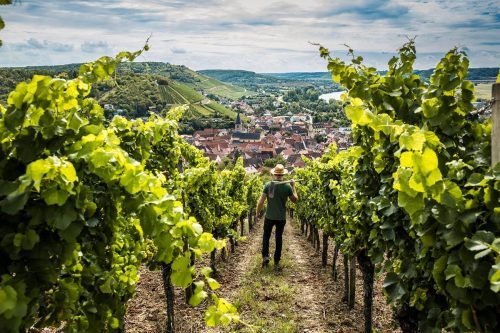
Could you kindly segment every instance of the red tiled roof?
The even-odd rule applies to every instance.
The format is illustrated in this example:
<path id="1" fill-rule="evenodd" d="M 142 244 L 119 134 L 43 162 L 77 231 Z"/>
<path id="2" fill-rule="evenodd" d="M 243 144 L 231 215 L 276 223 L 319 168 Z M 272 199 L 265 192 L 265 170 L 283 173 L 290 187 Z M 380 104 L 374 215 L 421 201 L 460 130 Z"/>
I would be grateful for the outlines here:
<path id="1" fill-rule="evenodd" d="M 305 167 L 305 162 L 301 160 L 296 161 L 298 162 L 293 163 L 293 166 L 296 167 Z"/>

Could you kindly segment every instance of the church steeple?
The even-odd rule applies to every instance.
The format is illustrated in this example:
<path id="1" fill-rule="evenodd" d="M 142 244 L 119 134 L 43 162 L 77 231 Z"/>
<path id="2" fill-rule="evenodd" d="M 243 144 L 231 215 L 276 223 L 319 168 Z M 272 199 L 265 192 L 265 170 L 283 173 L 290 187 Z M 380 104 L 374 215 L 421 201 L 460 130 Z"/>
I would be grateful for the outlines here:
<path id="1" fill-rule="evenodd" d="M 240 112 L 238 112 L 235 122 L 235 131 L 243 132 L 243 126 L 240 115 Z"/>

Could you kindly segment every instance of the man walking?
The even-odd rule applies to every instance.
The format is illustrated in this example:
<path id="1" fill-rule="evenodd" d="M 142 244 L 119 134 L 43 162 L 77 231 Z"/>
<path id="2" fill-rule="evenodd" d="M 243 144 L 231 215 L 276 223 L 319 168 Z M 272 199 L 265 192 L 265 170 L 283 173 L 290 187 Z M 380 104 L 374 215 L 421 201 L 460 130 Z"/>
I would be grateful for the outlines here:
<path id="1" fill-rule="evenodd" d="M 286 221 L 286 202 L 289 197 L 294 203 L 299 199 L 295 190 L 295 184 L 293 180 L 289 182 L 283 182 L 283 176 L 288 173 L 282 164 L 278 164 L 270 171 L 274 176 L 275 180 L 265 184 L 260 198 L 258 202 L 256 210 L 257 216 L 259 216 L 266 199 L 268 201 L 264 224 L 263 243 L 262 252 L 263 261 L 262 266 L 267 267 L 269 263 L 269 242 L 273 226 L 276 226 L 275 239 L 276 246 L 274 256 L 274 268 L 276 272 L 279 271 L 279 262 L 281 257 L 282 245 L 282 237 Z"/>

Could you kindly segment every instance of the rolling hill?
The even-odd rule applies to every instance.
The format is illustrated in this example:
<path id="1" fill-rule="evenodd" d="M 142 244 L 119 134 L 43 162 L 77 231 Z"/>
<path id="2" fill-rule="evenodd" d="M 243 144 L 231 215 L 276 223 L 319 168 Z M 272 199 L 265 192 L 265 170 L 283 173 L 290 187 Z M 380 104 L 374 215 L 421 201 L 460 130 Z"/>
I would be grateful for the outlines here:
<path id="1" fill-rule="evenodd" d="M 171 80 L 159 80 L 158 88 L 161 97 L 168 106 L 173 106 L 187 104 L 189 108 L 188 112 L 193 116 L 202 116 L 206 117 L 219 116 L 226 117 L 232 120 L 236 118 L 236 113 L 218 103 L 207 98 L 188 86 Z"/>
<path id="2" fill-rule="evenodd" d="M 255 94 L 255 92 L 243 87 L 234 85 L 229 83 L 222 82 L 212 77 L 206 76 L 190 69 L 188 67 L 181 65 L 173 65 L 168 63 L 156 62 L 135 62 L 121 64 L 119 70 L 127 71 L 131 71 L 135 73 L 152 74 L 166 77 L 186 85 L 196 90 L 205 92 L 205 93 L 233 100 L 236 100 L 244 96 L 250 96 Z"/>
<path id="3" fill-rule="evenodd" d="M 197 72 L 203 75 L 210 77 L 216 80 L 246 88 L 253 91 L 268 90 L 272 87 L 281 87 L 285 86 L 289 87 L 294 86 L 300 86 L 304 84 L 298 81 L 285 78 L 279 78 L 264 74 L 261 74 L 250 71 L 240 70 L 222 70 L 217 69 L 213 70 L 201 70 Z"/>
<path id="4" fill-rule="evenodd" d="M 243 87 L 223 82 L 208 76 L 201 74 L 182 65 L 176 65 L 160 62 L 133 62 L 131 63 L 123 63 L 118 66 L 118 73 L 122 73 L 132 72 L 138 74 L 149 74 L 162 76 L 184 84 L 198 91 L 224 98 L 232 100 L 236 100 L 244 96 L 250 96 L 256 94 L 255 92 Z M 71 75 L 76 75 L 81 64 L 66 64 L 68 65 L 45 66 L 29 66 L 22 69 L 29 69 L 27 70 L 65 72 Z"/>
<path id="5" fill-rule="evenodd" d="M 106 82 L 95 85 L 91 95 L 103 105 L 108 104 L 113 106 L 114 110 L 107 110 L 107 116 L 122 110 L 118 112 L 131 118 L 147 116 L 149 111 L 161 112 L 174 106 L 186 104 L 190 107 L 182 119 L 187 120 L 201 118 L 224 118 L 228 120 L 236 119 L 236 113 L 213 100 L 206 97 L 196 90 L 186 84 L 171 79 L 161 75 L 145 73 L 145 71 L 131 70 L 123 66 L 116 77 L 116 82 Z M 19 82 L 29 80 L 35 74 L 42 74 L 52 76 L 58 75 L 63 72 L 70 77 L 77 76 L 79 64 L 70 65 L 17 68 L 0 68 L 0 103 L 5 103 L 9 92 L 13 90 Z"/>
<path id="6" fill-rule="evenodd" d="M 269 73 L 261 74 L 268 76 L 279 79 L 294 81 L 302 81 L 311 83 L 318 82 L 327 81 L 331 81 L 331 74 L 328 72 L 291 72 L 289 73 Z M 469 68 L 468 79 L 476 83 L 479 82 L 494 82 L 498 73 L 499 68 Z M 414 72 L 419 75 L 426 80 L 428 80 L 433 72 L 433 69 L 428 69 L 424 70 L 415 70 Z M 387 71 L 379 71 L 383 74 Z"/>
<path id="7" fill-rule="evenodd" d="M 101 105 L 108 104 L 112 105 L 117 109 L 123 109 L 128 116 L 133 117 L 145 116 L 150 111 L 161 112 L 166 109 L 181 105 L 188 105 L 189 107 L 183 118 L 186 119 L 193 119 L 207 117 L 224 117 L 230 119 L 236 119 L 236 113 L 208 98 L 204 96 L 192 88 L 182 83 L 157 75 L 126 72 L 118 76 L 116 86 L 110 86 L 106 84 L 102 84 L 98 85 L 95 94 Z"/>

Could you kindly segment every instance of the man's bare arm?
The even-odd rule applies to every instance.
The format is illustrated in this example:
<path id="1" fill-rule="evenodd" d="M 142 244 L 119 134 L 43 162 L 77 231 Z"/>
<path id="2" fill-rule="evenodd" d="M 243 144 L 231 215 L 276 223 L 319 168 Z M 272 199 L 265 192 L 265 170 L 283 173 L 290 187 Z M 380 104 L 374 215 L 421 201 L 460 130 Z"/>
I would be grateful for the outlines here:
<path id="1" fill-rule="evenodd" d="M 262 193 L 260 198 L 259 199 L 256 210 L 256 216 L 259 217 L 265 201 L 267 196 L 266 195 L 265 193 Z"/>
<path id="2" fill-rule="evenodd" d="M 290 184 L 292 188 L 292 193 L 290 197 L 290 200 L 294 203 L 298 201 L 298 197 L 295 187 L 295 182 L 296 181 L 292 180 L 291 179 Z"/>

